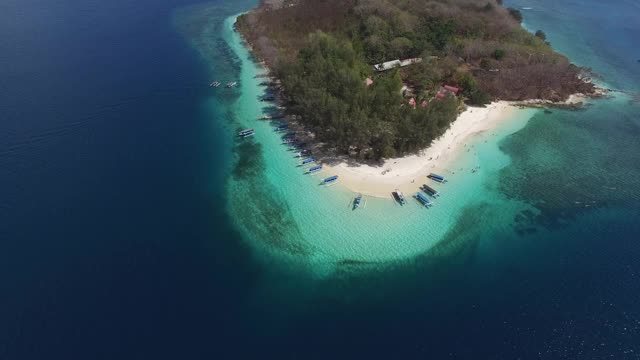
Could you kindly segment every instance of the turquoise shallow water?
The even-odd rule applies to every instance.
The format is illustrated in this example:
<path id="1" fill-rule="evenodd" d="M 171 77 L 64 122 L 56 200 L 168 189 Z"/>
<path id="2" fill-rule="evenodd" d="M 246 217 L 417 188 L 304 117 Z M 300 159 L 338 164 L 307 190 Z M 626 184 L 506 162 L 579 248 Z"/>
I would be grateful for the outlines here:
<path id="1" fill-rule="evenodd" d="M 640 331 L 640 210 L 639 107 L 632 99 L 640 84 L 639 45 L 640 23 L 637 0 L 579 1 L 524 0 L 510 5 L 535 8 L 525 12 L 527 27 L 545 30 L 556 48 L 601 73 L 603 82 L 626 92 L 595 103 L 581 111 L 522 112 L 495 134 L 487 133 L 460 166 L 482 163 L 482 172 L 470 177 L 456 170 L 437 205 L 427 212 L 413 203 L 402 209 L 383 199 L 356 213 L 346 210 L 351 195 L 339 186 L 319 188 L 316 178 L 302 176 L 265 125 L 253 120 L 261 111 L 255 97 L 262 94 L 251 75 L 259 70 L 238 43 L 228 18 L 255 5 L 254 0 L 218 1 L 193 5 L 190 0 L 137 1 L 11 0 L 2 5 L 0 53 L 8 66 L 0 66 L 0 127 L 0 268 L 0 359 L 213 359 L 269 358 L 548 359 L 638 359 Z M 211 80 L 242 80 L 242 87 L 232 90 L 208 88 Z M 254 139 L 239 143 L 233 133 L 248 125 L 260 130 Z"/>
<path id="2" fill-rule="evenodd" d="M 483 170 L 477 174 L 453 169 L 445 175 L 451 180 L 440 188 L 442 195 L 431 209 L 424 209 L 411 198 L 405 207 L 397 206 L 392 199 L 366 198 L 366 208 L 353 211 L 351 206 L 354 194 L 339 184 L 329 187 L 318 186 L 320 179 L 332 175 L 325 172 L 314 176 L 306 175 L 291 152 L 281 145 L 280 135 L 274 133 L 272 124 L 255 120 L 262 115 L 265 104 L 257 100 L 265 90 L 258 85 L 262 80 L 254 77 L 264 72 L 251 58 L 241 39 L 233 29 L 234 18 L 225 21 L 224 36 L 230 47 L 240 60 L 240 94 L 232 109 L 238 127 L 254 127 L 257 133 L 253 138 L 236 141 L 237 164 L 228 183 L 229 209 L 238 226 L 243 229 L 252 243 L 273 255 L 285 255 L 291 260 L 308 264 L 316 271 L 323 273 L 340 264 L 400 261 L 412 258 L 429 250 L 447 235 L 458 221 L 462 209 L 472 204 L 489 203 L 495 207 L 516 212 L 527 208 L 525 204 L 507 199 L 496 193 L 495 177 L 500 170 L 509 164 L 509 158 L 502 153 L 497 145 L 500 140 L 521 128 L 535 112 L 530 110 L 521 111 L 509 122 L 500 128 L 477 137 L 474 151 L 467 153 L 455 166 L 469 169 L 478 164 Z M 500 227 L 512 227 L 510 218 L 490 225 Z"/>
<path id="3" fill-rule="evenodd" d="M 505 3 L 521 10 L 524 16 L 524 26 L 531 31 L 539 29 L 544 30 L 551 45 L 567 56 L 576 64 L 592 68 L 596 73 L 602 76 L 600 80 L 617 90 L 626 91 L 636 95 L 640 88 L 640 81 L 638 41 L 640 37 L 640 26 L 638 20 L 640 5 L 636 0 L 618 0 L 611 2 L 586 2 L 575 0 L 556 2 L 541 0 L 512 0 Z"/>
<path id="4" fill-rule="evenodd" d="M 229 151 L 228 173 L 224 188 L 226 212 L 260 267 L 260 281 L 253 286 L 248 300 L 247 320 L 262 319 L 254 330 L 272 345 L 306 351 L 305 344 L 315 348 L 318 341 L 358 355 L 370 347 L 372 336 L 391 354 L 458 354 L 460 358 L 563 358 L 560 354 L 593 354 L 583 358 L 601 358 L 615 353 L 622 359 L 633 346 L 640 312 L 632 294 L 638 294 L 637 277 L 638 200 L 640 174 L 638 105 L 631 101 L 637 72 L 632 68 L 609 73 L 615 61 L 607 57 L 575 57 L 602 74 L 601 83 L 626 91 L 608 99 L 596 100 L 580 111 L 554 110 L 550 114 L 535 110 L 522 110 L 498 128 L 480 135 L 447 175 L 449 184 L 436 186 L 443 194 L 429 211 L 412 200 L 403 208 L 386 199 L 368 198 L 366 209 L 352 211 L 350 205 L 353 194 L 339 184 L 328 188 L 317 185 L 324 175 L 304 176 L 290 152 L 286 151 L 268 123 L 255 120 L 266 110 L 258 99 L 264 92 L 255 76 L 264 71 L 255 63 L 233 27 L 233 16 L 191 38 L 194 45 L 215 43 L 214 56 L 204 61 L 223 71 L 221 80 L 239 79 L 239 88 L 214 92 L 222 113 L 211 120 L 223 125 Z M 588 46 L 595 55 L 600 51 L 588 35 L 563 44 L 559 39 L 572 37 L 560 27 L 556 36 L 546 27 L 544 11 L 537 17 L 527 18 L 527 27 L 545 29 L 556 47 L 572 57 Z M 234 133 L 246 127 L 256 128 L 255 137 L 239 141 Z M 478 174 L 458 170 L 481 166 Z M 604 338 L 617 343 L 599 345 Z M 348 337 L 357 343 L 343 344 Z M 389 326 L 400 330 L 389 334 Z"/>
<path id="5" fill-rule="evenodd" d="M 618 94 L 611 100 L 602 100 L 580 112 L 555 111 L 551 116 L 536 110 L 519 110 L 512 118 L 494 130 L 481 135 L 471 144 L 473 151 L 463 154 L 451 170 L 444 173 L 451 180 L 445 185 L 433 185 L 443 193 L 432 208 L 426 210 L 410 198 L 408 206 L 398 207 L 392 199 L 366 198 L 366 209 L 352 211 L 351 204 L 354 194 L 340 184 L 330 187 L 318 186 L 320 179 L 331 174 L 304 175 L 292 153 L 286 150 L 270 123 L 255 120 L 264 113 L 266 104 L 257 100 L 265 91 L 256 75 L 265 72 L 251 57 L 242 40 L 234 30 L 234 17 L 223 22 L 222 37 L 235 57 L 239 72 L 238 96 L 229 109 L 233 119 L 229 128 L 230 136 L 240 128 L 254 127 L 257 135 L 250 139 L 234 141 L 235 163 L 227 184 L 228 208 L 237 226 L 256 250 L 268 259 L 309 268 L 313 274 L 324 276 L 338 269 L 377 269 L 412 260 L 421 255 L 446 252 L 450 247 L 436 245 L 464 240 L 459 234 L 462 226 L 467 238 L 489 238 L 494 234 L 529 234 L 537 232 L 537 223 L 550 200 L 545 200 L 545 193 L 528 192 L 523 196 L 522 191 L 534 184 L 546 189 L 552 176 L 562 178 L 564 174 L 549 174 L 549 169 L 581 174 L 569 184 L 591 183 L 590 175 L 578 166 L 586 153 L 558 153 L 555 144 L 538 144 L 550 131 L 560 131 L 570 119 L 584 118 L 585 114 L 596 120 L 605 111 L 628 105 L 628 95 Z M 589 130 L 574 127 L 563 131 L 570 131 L 568 141 L 590 142 L 597 145 Z M 463 212 L 474 209 L 477 226 L 470 228 L 464 224 Z M 572 205 L 596 206 L 588 196 L 574 196 Z M 526 146 L 527 159 L 512 165 L 518 147 Z M 478 165 L 483 170 L 473 175 L 467 169 Z M 542 173 L 530 175 L 531 169 L 544 168 Z M 563 142 L 562 133 L 549 140 Z M 544 129 L 541 137 L 536 129 L 541 122 Z M 594 154 L 605 149 L 589 146 Z M 535 137 L 532 142 L 512 140 Z M 555 188 L 562 195 L 570 192 Z"/>

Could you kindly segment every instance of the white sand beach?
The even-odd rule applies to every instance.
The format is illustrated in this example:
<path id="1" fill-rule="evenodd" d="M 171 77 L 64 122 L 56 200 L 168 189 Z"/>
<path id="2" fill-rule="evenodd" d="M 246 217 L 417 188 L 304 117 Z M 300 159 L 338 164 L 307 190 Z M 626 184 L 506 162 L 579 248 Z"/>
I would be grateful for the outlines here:
<path id="1" fill-rule="evenodd" d="M 417 154 L 399 158 L 388 159 L 380 166 L 359 165 L 351 167 L 346 161 L 335 165 L 324 165 L 324 172 L 338 175 L 342 185 L 353 191 L 376 197 L 388 197 L 391 191 L 397 188 L 404 192 L 409 193 L 419 190 L 420 185 L 425 183 L 426 177 L 429 173 L 442 171 L 452 167 L 455 161 L 466 149 L 467 144 L 471 143 L 474 136 L 493 129 L 500 123 L 510 118 L 517 108 L 508 102 L 502 101 L 492 103 L 484 108 L 474 107 L 468 107 L 442 136 L 434 141 L 430 147 Z"/>

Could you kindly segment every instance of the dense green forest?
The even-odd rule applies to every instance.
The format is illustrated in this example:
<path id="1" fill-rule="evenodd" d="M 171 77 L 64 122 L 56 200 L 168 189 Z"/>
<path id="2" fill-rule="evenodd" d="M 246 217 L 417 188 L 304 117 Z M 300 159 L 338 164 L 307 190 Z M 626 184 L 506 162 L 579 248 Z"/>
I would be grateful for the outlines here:
<path id="1" fill-rule="evenodd" d="M 289 111 L 300 118 L 303 124 L 312 129 L 320 141 L 358 158 L 373 159 L 385 158 L 422 149 L 443 133 L 456 118 L 463 101 L 475 105 L 485 104 L 494 99 L 517 100 L 536 98 L 560 100 L 575 92 L 591 93 L 594 87 L 581 80 L 582 69 L 570 64 L 567 58 L 554 52 L 546 41 L 545 32 L 529 33 L 520 26 L 522 17 L 518 10 L 502 8 L 501 1 L 439 0 L 282 0 L 263 3 L 259 8 L 240 17 L 236 25 L 253 47 L 257 55 L 267 63 L 281 81 Z M 422 62 L 381 72 L 375 71 L 371 65 L 391 60 L 421 57 Z M 459 87 L 461 91 L 457 97 L 440 89 L 446 84 Z M 366 86 L 365 78 L 373 79 L 373 84 Z M 408 104 L 409 99 L 413 99 L 418 106 Z"/>
<path id="2" fill-rule="evenodd" d="M 291 113 L 302 115 L 305 124 L 312 127 L 320 140 L 331 143 L 339 149 L 364 157 L 388 157 L 421 149 L 429 145 L 431 140 L 443 133 L 457 115 L 458 101 L 453 95 L 426 108 L 405 106 L 401 92 L 402 82 L 399 70 L 393 70 L 383 76 L 378 77 L 371 87 L 364 86 L 363 79 L 370 68 L 357 53 L 346 39 L 339 40 L 325 33 L 318 32 L 310 36 L 309 45 L 300 51 L 297 61 L 280 69 L 279 74 L 285 87 Z"/>

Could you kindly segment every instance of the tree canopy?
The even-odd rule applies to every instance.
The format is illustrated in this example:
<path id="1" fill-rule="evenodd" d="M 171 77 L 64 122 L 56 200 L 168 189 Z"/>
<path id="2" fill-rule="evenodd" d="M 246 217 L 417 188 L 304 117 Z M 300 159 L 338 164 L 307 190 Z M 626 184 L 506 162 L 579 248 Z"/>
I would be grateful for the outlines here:
<path id="1" fill-rule="evenodd" d="M 282 8 L 259 9 L 239 17 L 237 26 L 261 58 L 266 61 L 282 81 L 289 109 L 316 132 L 321 140 L 355 156 L 380 158 L 418 150 L 427 146 L 455 120 L 461 99 L 472 105 L 485 104 L 496 98 L 507 100 L 544 99 L 561 100 L 576 92 L 588 93 L 593 91 L 593 86 L 581 81 L 581 69 L 571 64 L 566 57 L 554 52 L 546 41 L 546 35 L 542 31 L 532 34 L 521 28 L 522 15 L 518 10 L 504 8 L 501 1 L 447 0 L 284 0 Z M 380 73 L 373 70 L 372 64 L 414 57 L 422 57 L 422 62 Z M 438 94 L 444 84 L 461 87 L 460 98 Z M 369 76 L 374 84 L 366 87 L 363 80 Z M 409 105 L 411 97 L 417 106 Z M 403 84 L 409 91 L 401 92 Z"/>
<path id="2" fill-rule="evenodd" d="M 321 32 L 310 35 L 308 46 L 301 50 L 295 62 L 279 70 L 278 74 L 284 85 L 291 112 L 302 117 L 304 124 L 312 128 L 321 141 L 329 143 L 344 152 L 349 152 L 360 158 L 375 158 L 388 157 L 418 150 L 428 146 L 432 140 L 443 133 L 457 115 L 458 101 L 453 96 L 426 108 L 418 107 L 414 108 L 406 104 L 401 93 L 402 81 L 399 70 L 394 70 L 384 76 L 377 77 L 375 83 L 367 87 L 363 82 L 364 75 L 368 73 L 370 67 L 354 50 L 350 42 Z"/>

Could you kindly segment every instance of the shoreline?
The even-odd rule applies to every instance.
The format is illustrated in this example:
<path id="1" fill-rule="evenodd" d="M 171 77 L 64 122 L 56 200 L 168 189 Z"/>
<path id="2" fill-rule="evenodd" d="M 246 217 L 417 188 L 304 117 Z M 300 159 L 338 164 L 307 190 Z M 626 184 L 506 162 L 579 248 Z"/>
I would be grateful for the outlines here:
<path id="1" fill-rule="evenodd" d="M 369 196 L 383 198 L 388 198 L 391 192 L 397 189 L 408 194 L 419 191 L 420 186 L 428 180 L 426 176 L 433 172 L 447 174 L 451 173 L 454 162 L 469 150 L 478 136 L 494 129 L 512 117 L 518 109 L 516 104 L 505 101 L 498 101 L 490 104 L 483 108 L 477 107 L 467 107 L 451 125 L 447 131 L 427 148 L 415 154 L 397 158 L 387 159 L 379 166 L 363 165 L 349 165 L 346 158 L 336 159 L 339 163 L 332 165 L 324 163 L 323 173 L 330 175 L 338 175 L 340 184 L 349 190 Z M 473 168 L 461 170 L 471 172 Z"/>
<path id="2" fill-rule="evenodd" d="M 488 131 L 495 130 L 515 115 L 517 110 L 527 108 L 562 108 L 575 109 L 584 106 L 588 99 L 601 97 L 607 94 L 607 89 L 596 87 L 595 94 L 572 94 L 564 101 L 556 102 L 548 100 L 536 99 L 520 101 L 497 100 L 483 107 L 468 107 L 460 114 L 443 135 L 433 141 L 429 147 L 414 154 L 384 160 L 380 165 L 358 164 L 354 165 L 348 156 L 320 156 L 323 167 L 322 173 L 328 175 L 339 175 L 339 184 L 350 191 L 377 198 L 388 198 L 393 190 L 397 189 L 408 194 L 420 191 L 420 186 L 428 181 L 427 175 L 433 172 L 448 175 L 460 171 L 472 172 L 473 168 L 464 169 L 459 167 L 453 168 L 453 164 L 469 151 L 478 137 Z M 258 57 L 251 43 L 238 31 L 244 45 L 267 77 L 275 79 L 266 61 Z M 234 19 L 234 27 L 237 20 L 238 14 Z"/>

